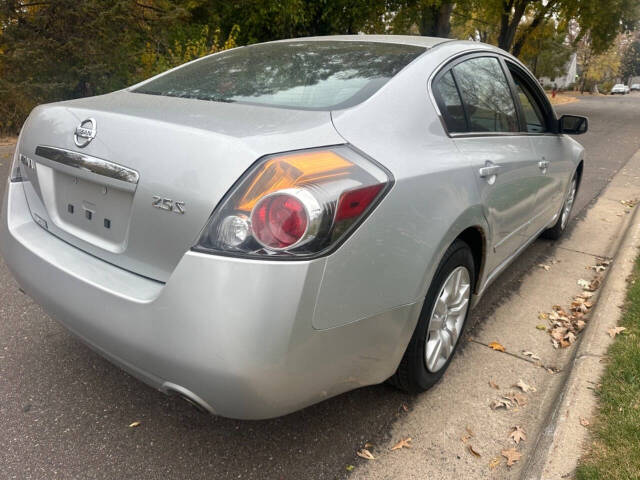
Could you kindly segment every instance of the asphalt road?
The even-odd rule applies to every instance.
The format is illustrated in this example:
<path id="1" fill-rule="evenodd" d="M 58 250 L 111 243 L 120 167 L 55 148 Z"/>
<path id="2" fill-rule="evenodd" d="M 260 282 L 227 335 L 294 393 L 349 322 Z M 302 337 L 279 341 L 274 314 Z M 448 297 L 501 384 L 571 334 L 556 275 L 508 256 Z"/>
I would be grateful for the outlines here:
<path id="1" fill-rule="evenodd" d="M 18 290 L 18 286 L 0 259 L 0 478 L 36 479 L 63 478 L 147 479 L 258 478 L 307 479 L 344 477 L 348 473 L 346 467 L 358 463 L 355 451 L 367 441 L 377 442 L 386 435 L 391 424 L 404 412 L 403 405 L 411 406 L 413 398 L 384 385 L 369 387 L 342 395 L 283 418 L 257 422 L 236 421 L 200 414 L 176 398 L 170 398 L 149 388 L 99 357 L 44 314 L 40 308 Z M 590 132 L 579 138 L 588 151 L 582 187 L 577 199 L 575 222 L 579 221 L 580 214 L 640 146 L 640 94 L 621 97 L 584 97 L 578 102 L 558 107 L 559 112 L 589 115 Z M 496 282 L 473 314 L 472 320 L 478 329 L 491 320 L 491 311 L 518 288 L 519 275 L 543 259 L 549 243 L 541 239 L 527 250 Z M 8 170 L 10 147 L 0 147 L 0 178 L 5 178 Z M 136 428 L 127 427 L 134 420 L 142 423 Z"/>

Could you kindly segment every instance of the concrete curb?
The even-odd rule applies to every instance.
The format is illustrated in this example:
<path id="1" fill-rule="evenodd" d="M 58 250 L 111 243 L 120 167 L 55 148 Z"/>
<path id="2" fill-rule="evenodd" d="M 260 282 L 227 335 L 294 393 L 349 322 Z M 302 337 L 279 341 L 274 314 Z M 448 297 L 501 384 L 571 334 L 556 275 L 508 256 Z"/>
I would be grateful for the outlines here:
<path id="1" fill-rule="evenodd" d="M 621 307 L 625 302 L 628 276 L 632 273 L 640 242 L 640 208 L 636 207 L 633 214 L 628 216 L 617 244 L 613 246 L 613 261 L 605 276 L 586 330 L 574 352 L 567 371 L 563 386 L 558 391 L 554 404 L 545 421 L 534 450 L 526 467 L 522 470 L 520 478 L 524 480 L 545 479 L 574 478 L 573 477 L 590 431 L 581 424 L 582 419 L 589 419 L 597 407 L 597 398 L 593 390 L 604 372 L 605 364 L 601 362 L 613 340 L 607 333 L 608 329 L 616 325 L 621 317 Z"/>

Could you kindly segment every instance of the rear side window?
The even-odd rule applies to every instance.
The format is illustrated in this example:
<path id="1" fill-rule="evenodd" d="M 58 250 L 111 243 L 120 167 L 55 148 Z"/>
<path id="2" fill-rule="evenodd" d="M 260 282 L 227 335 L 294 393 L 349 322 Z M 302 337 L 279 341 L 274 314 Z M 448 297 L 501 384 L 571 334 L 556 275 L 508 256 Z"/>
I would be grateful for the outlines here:
<path id="1" fill-rule="evenodd" d="M 434 93 L 442 111 L 442 114 L 449 132 L 453 133 L 458 132 L 465 132 L 467 128 L 466 120 L 463 105 L 451 71 L 448 71 L 435 82 L 433 87 Z"/>
<path id="2" fill-rule="evenodd" d="M 223 102 L 236 102 L 297 109 L 316 110 L 330 110 L 350 107 L 367 99 L 402 69 L 424 52 L 424 47 L 399 44 L 351 41 L 295 41 L 267 43 L 238 48 L 216 54 L 186 65 L 146 83 L 133 91 L 139 93 Z"/>
<path id="3" fill-rule="evenodd" d="M 497 58 L 493 57 L 477 57 L 462 62 L 456 65 L 452 69 L 465 109 L 468 120 L 468 132 L 515 132 L 519 130 L 515 105 L 511 93 L 508 82 Z"/>

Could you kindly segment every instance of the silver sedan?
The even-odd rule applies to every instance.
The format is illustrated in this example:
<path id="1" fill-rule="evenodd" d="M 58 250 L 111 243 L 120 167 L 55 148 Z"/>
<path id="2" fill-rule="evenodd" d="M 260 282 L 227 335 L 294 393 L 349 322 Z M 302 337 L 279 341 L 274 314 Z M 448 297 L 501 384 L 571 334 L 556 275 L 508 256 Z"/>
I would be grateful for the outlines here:
<path id="1" fill-rule="evenodd" d="M 482 43 L 421 37 L 381 36 L 338 36 L 281 41 L 237 48 L 199 59 L 127 89 L 105 95 L 39 106 L 30 115 L 19 138 L 0 218 L 0 250 L 20 285 L 44 309 L 95 350 L 148 384 L 218 415 L 249 419 L 279 416 L 349 390 L 387 380 L 410 393 L 425 391 L 443 375 L 462 336 L 469 310 L 496 276 L 540 234 L 557 239 L 566 228 L 583 170 L 583 148 L 568 135 L 586 132 L 587 118 L 568 115 L 558 119 L 534 76 L 514 56 Z"/>

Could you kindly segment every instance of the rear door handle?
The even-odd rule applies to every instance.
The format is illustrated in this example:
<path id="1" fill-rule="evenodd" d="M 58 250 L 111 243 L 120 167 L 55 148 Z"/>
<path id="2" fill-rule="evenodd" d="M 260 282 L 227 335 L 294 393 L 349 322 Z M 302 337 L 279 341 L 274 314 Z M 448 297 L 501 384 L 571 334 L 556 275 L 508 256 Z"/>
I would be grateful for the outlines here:
<path id="1" fill-rule="evenodd" d="M 479 169 L 479 174 L 481 178 L 485 178 L 493 176 L 498 174 L 500 171 L 502 167 L 500 165 L 490 164 L 488 161 L 486 166 Z"/>

